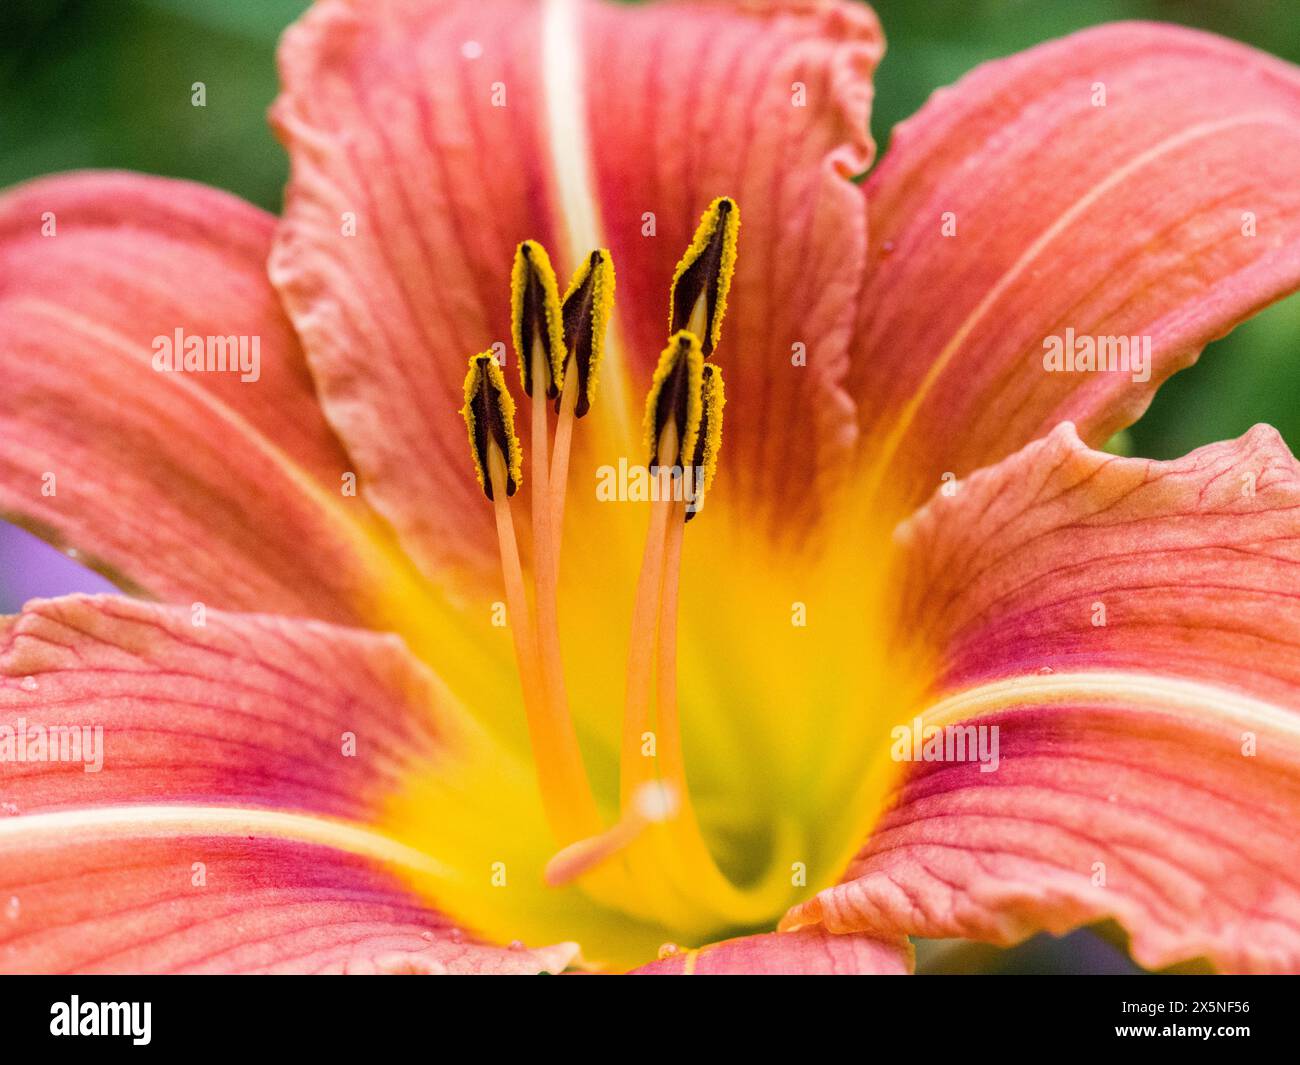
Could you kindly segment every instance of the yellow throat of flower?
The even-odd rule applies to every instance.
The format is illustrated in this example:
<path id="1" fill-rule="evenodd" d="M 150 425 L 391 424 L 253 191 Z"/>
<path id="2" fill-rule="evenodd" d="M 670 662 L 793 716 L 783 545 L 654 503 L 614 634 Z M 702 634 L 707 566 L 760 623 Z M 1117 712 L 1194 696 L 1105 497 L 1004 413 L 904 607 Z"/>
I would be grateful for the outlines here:
<path id="1" fill-rule="evenodd" d="M 893 773 L 870 760 L 886 750 L 884 704 L 896 708 L 903 685 L 871 627 L 884 595 L 889 560 L 862 557 L 888 538 L 872 534 L 872 516 L 857 509 L 840 523 L 844 534 L 823 545 L 815 578 L 780 566 L 707 532 L 708 520 L 693 524 L 720 464 L 725 398 L 722 370 L 714 361 L 736 260 L 739 208 L 725 197 L 711 203 L 672 278 L 668 337 L 646 396 L 642 446 L 650 480 L 649 516 L 625 630 L 607 612 L 627 599 L 588 584 L 560 617 L 561 551 L 570 452 L 577 422 L 592 410 L 615 287 L 609 252 L 595 251 L 584 260 L 562 297 L 547 252 L 532 240 L 519 245 L 512 273 L 512 330 L 524 402 L 530 405 L 530 568 L 520 562 L 514 499 L 524 486 L 522 445 L 515 432 L 515 406 L 501 366 L 489 351 L 470 358 L 462 407 L 476 476 L 494 513 L 517 691 L 526 725 L 531 766 L 498 760 L 490 779 L 437 767 L 392 806 L 393 833 L 441 859 L 450 853 L 449 874 L 418 887 L 475 930 L 507 941 L 579 939 L 590 962 L 624 965 L 646 960 L 665 941 L 693 946 L 728 932 L 772 927 L 787 907 L 834 878 L 879 810 Z M 693 632 L 678 646 L 684 573 L 686 590 L 721 586 L 713 620 L 732 639 L 724 645 Z M 561 649 L 577 633 L 582 644 L 581 668 L 566 678 Z M 684 722 L 688 707 L 695 715 L 697 757 L 688 778 Z M 810 634 L 800 613 L 815 594 L 823 635 Z M 575 718 L 601 739 L 617 727 L 616 742 L 580 744 Z M 747 738 L 729 734 L 748 700 L 754 705 Z M 702 782 L 707 808 L 694 801 L 696 782 Z M 684 554 L 688 525 L 699 546 Z M 858 649 L 817 643 L 861 640 Z M 771 618 L 772 598 L 790 605 Z M 622 634 L 621 652 L 602 653 Z M 745 766 L 756 767 L 758 778 L 745 782 Z M 679 666 L 691 680 L 679 687 Z"/>

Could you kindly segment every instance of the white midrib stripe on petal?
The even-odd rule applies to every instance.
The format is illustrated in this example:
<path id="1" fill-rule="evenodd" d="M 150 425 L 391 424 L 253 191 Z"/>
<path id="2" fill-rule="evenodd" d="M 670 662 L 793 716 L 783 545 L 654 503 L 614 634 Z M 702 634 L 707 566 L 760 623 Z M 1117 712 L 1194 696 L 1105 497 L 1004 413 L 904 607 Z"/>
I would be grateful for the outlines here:
<path id="1" fill-rule="evenodd" d="M 0 819 L 0 854 L 50 843 L 62 846 L 79 843 L 96 844 L 112 839 L 177 838 L 204 836 L 271 838 L 294 842 L 316 844 L 374 860 L 388 867 L 397 867 L 446 879 L 455 877 L 451 871 L 424 853 L 363 826 L 326 817 L 264 809 L 175 805 L 107 806 L 20 815 Z"/>
<path id="2" fill-rule="evenodd" d="M 592 159 L 588 135 L 577 0 L 546 0 L 543 11 L 542 69 L 546 104 L 547 133 L 552 167 L 567 244 L 567 262 L 572 267 L 589 251 L 601 245 L 602 228 L 593 187 Z"/>
<path id="3" fill-rule="evenodd" d="M 560 260 L 572 268 L 590 251 L 606 246 L 602 221 L 594 187 L 594 163 L 588 133 L 579 0 L 545 0 L 542 18 L 542 72 L 546 110 L 547 141 L 551 157 L 551 167 L 566 245 Z M 620 415 L 627 411 L 624 366 L 617 372 L 601 373 L 600 388 L 608 393 L 606 401 Z M 622 345 L 614 343 L 607 346 L 606 359 L 617 358 Z M 610 328 L 617 329 L 617 314 Z M 562 290 L 566 279 L 560 278 Z"/>
<path id="4" fill-rule="evenodd" d="M 1099 670 L 1042 674 L 1028 674 L 996 680 L 947 695 L 918 713 L 923 728 L 959 725 L 986 716 L 1039 706 L 1064 705 L 1099 707 L 1130 714 L 1136 722 L 1153 713 L 1183 712 L 1189 722 L 1214 723 L 1243 732 L 1263 733 L 1292 750 L 1300 750 L 1300 714 L 1231 689 L 1183 678 L 1115 670 Z M 781 921 L 781 931 L 793 931 L 815 922 L 802 919 L 798 905 Z M 835 859 L 838 867 L 846 867 L 853 854 L 861 849 L 860 843 Z M 877 771 L 885 772 L 886 763 L 882 753 Z M 865 825 L 859 840 L 868 837 L 872 827 Z"/>
<path id="5" fill-rule="evenodd" d="M 949 695 L 928 707 L 921 715 L 926 726 L 958 723 L 981 715 L 1028 706 L 1068 703 L 1129 709 L 1137 715 L 1154 709 L 1187 711 L 1199 721 L 1214 721 L 1250 729 L 1265 729 L 1285 735 L 1300 746 L 1300 715 L 1279 706 L 1227 688 L 1188 679 L 1122 671 L 1084 671 L 1069 673 L 1033 674 L 998 680 Z"/>

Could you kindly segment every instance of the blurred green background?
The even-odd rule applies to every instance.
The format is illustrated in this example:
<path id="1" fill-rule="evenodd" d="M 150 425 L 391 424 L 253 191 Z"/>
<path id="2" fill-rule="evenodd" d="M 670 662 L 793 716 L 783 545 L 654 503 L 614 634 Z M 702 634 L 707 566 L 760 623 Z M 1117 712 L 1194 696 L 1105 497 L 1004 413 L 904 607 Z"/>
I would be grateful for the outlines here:
<path id="1" fill-rule="evenodd" d="M 279 210 L 288 160 L 266 126 L 265 113 L 277 90 L 273 51 L 280 31 L 308 6 L 306 0 L 0 0 L 0 187 L 49 172 L 86 167 L 117 167 L 188 178 L 226 188 L 270 210 Z M 1300 13 L 1295 0 L 881 0 L 877 4 L 889 47 L 878 75 L 873 131 L 883 151 L 893 125 L 917 109 L 935 88 L 948 84 L 979 63 L 1104 20 L 1137 18 L 1170 21 L 1218 32 L 1300 63 Z M 1277 426 L 1295 451 L 1300 446 L 1300 299 L 1292 296 L 1208 348 L 1198 365 L 1166 383 L 1147 415 L 1111 447 L 1160 459 L 1176 456 L 1202 444 L 1238 435 L 1260 420 Z M 1002 971 L 1124 971 L 1128 963 L 1104 940 L 1083 932 L 1062 944 L 1040 938 L 1014 952 L 980 956 L 978 968 Z M 28 595 L 101 588 L 103 584 L 71 562 L 45 559 L 42 585 L 34 588 L 13 565 L 0 565 L 0 611 L 13 611 Z M 190 86 L 198 80 L 207 86 L 207 107 L 198 110 L 190 105 Z"/>

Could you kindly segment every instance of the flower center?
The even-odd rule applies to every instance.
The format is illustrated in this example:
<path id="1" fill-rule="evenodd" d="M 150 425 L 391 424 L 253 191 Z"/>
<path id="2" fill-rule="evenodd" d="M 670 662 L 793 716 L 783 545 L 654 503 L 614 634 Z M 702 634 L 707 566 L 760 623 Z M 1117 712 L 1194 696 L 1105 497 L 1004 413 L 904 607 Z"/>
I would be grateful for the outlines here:
<path id="1" fill-rule="evenodd" d="M 901 510 L 882 498 L 891 481 L 868 468 L 808 487 L 795 454 L 787 455 L 790 495 L 770 509 L 737 505 L 738 470 L 714 488 L 723 435 L 725 349 L 718 346 L 736 252 L 737 207 L 722 199 L 711 205 L 673 277 L 666 346 L 647 388 L 641 442 L 630 428 L 620 380 L 596 418 L 591 419 L 615 281 L 607 251 L 586 257 L 562 298 L 544 248 L 528 241 L 517 250 L 512 279 L 512 332 L 527 423 L 523 443 L 515 433 L 516 406 L 501 363 L 488 352 L 470 358 L 462 405 L 473 464 L 494 518 L 504 598 L 485 611 L 477 588 L 448 588 L 412 599 L 413 645 L 435 672 L 437 748 L 411 766 L 403 787 L 384 792 L 381 819 L 386 833 L 438 862 L 438 870 L 409 873 L 411 887 L 443 912 L 488 938 L 537 944 L 577 939 L 589 964 L 625 967 L 647 961 L 665 941 L 690 946 L 774 926 L 788 907 L 838 879 L 882 810 L 901 769 L 889 758 L 891 728 L 912 718 L 933 677 L 925 633 L 909 623 L 892 534 Z M 574 492 L 565 518 L 571 452 L 597 476 L 594 494 Z M 798 426 L 785 426 L 787 450 L 799 448 Z M 625 498 L 638 506 L 591 505 Z"/>

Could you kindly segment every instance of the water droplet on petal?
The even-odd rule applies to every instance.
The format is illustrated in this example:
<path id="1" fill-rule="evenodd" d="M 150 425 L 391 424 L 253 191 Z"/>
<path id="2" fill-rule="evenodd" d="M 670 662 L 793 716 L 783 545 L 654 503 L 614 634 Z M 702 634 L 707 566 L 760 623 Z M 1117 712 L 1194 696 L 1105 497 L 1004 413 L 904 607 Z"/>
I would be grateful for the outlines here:
<path id="1" fill-rule="evenodd" d="M 483 54 L 483 47 L 481 43 L 475 40 L 467 40 L 461 44 L 461 53 L 464 58 L 468 60 L 474 60 L 480 58 Z"/>
<path id="2" fill-rule="evenodd" d="M 4 912 L 7 919 L 12 920 L 16 920 L 19 916 L 21 907 L 20 902 L 17 896 L 11 896 L 6 904 Z"/>
<path id="3" fill-rule="evenodd" d="M 680 949 L 677 944 L 669 942 L 661 945 L 658 950 L 658 958 L 662 960 L 677 954 Z"/>
<path id="4" fill-rule="evenodd" d="M 37 690 L 39 685 L 35 677 L 29 675 L 24 677 L 20 682 L 20 686 L 23 690 L 31 692 Z"/>
<path id="5" fill-rule="evenodd" d="M 14 803 L 6 801 L 0 803 L 0 813 L 9 816 L 15 816 L 19 814 L 19 807 Z"/>
<path id="6" fill-rule="evenodd" d="M 460 928 L 454 927 L 449 930 L 449 936 L 453 942 L 460 942 L 463 938 L 464 933 Z"/>
<path id="7" fill-rule="evenodd" d="M 421 938 L 426 941 L 432 942 L 435 938 L 435 934 L 431 931 L 425 931 L 421 932 Z"/>
<path id="8" fill-rule="evenodd" d="M 1054 672 L 1053 668 L 1049 666 L 1044 666 L 1039 668 L 1038 673 L 1042 675 L 1046 675 L 1053 674 Z"/>
<path id="9" fill-rule="evenodd" d="M 524 943 L 520 940 L 514 940 L 508 944 L 508 949 L 512 951 L 523 951 L 525 947 Z"/>

